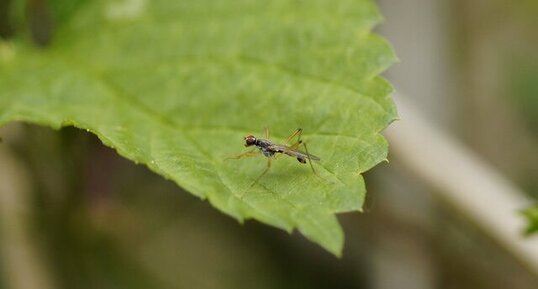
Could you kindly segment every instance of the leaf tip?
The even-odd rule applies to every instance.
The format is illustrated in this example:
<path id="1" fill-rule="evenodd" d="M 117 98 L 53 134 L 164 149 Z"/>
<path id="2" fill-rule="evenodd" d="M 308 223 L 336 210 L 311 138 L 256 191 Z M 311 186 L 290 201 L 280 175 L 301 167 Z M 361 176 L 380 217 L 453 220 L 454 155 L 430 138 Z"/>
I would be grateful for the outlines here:
<path id="1" fill-rule="evenodd" d="M 343 243 L 340 243 L 337 247 L 333 248 L 327 248 L 329 251 L 331 253 L 336 257 L 340 259 L 342 258 L 343 254 Z"/>

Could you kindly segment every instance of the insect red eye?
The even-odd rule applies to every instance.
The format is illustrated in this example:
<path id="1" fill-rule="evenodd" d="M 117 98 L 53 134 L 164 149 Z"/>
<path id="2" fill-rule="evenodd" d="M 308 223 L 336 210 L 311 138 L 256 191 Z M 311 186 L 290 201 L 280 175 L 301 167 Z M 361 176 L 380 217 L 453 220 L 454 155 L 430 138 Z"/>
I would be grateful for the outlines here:
<path id="1" fill-rule="evenodd" d="M 254 136 L 250 135 L 244 138 L 246 142 L 246 146 L 254 145 L 256 141 L 256 138 Z"/>

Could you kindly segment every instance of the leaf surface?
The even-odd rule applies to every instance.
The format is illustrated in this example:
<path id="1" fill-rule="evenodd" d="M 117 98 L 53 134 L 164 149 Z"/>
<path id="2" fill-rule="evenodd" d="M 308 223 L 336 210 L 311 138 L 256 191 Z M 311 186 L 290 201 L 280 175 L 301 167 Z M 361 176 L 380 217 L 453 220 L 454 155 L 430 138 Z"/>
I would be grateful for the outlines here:
<path id="1" fill-rule="evenodd" d="M 71 125 L 92 132 L 124 157 L 145 165 L 197 196 L 208 199 L 213 206 L 241 221 L 250 217 L 291 232 L 295 227 L 306 237 L 338 255 L 343 247 L 343 233 L 334 214 L 361 210 L 365 194 L 365 184 L 361 174 L 387 158 L 387 143 L 379 133 L 397 116 L 390 96 L 391 86 L 377 75 L 396 60 L 388 43 L 369 31 L 381 20 L 376 7 L 369 1 L 344 0 L 272 1 L 215 1 L 203 0 L 181 1 L 162 0 L 158 1 L 127 0 L 123 1 L 86 1 L 60 23 L 49 46 L 37 49 L 23 36 L 9 42 L 0 42 L 0 125 L 11 121 L 22 121 L 58 128 Z M 270 139 L 280 144 L 297 128 L 303 128 L 309 152 L 322 158 L 313 164 L 323 180 L 314 176 L 310 168 L 287 156 L 277 157 L 268 173 L 253 186 L 253 182 L 265 169 L 267 160 L 262 156 L 235 160 L 224 159 L 245 151 L 243 137 L 251 133 L 262 138 L 264 127 L 270 128 Z"/>

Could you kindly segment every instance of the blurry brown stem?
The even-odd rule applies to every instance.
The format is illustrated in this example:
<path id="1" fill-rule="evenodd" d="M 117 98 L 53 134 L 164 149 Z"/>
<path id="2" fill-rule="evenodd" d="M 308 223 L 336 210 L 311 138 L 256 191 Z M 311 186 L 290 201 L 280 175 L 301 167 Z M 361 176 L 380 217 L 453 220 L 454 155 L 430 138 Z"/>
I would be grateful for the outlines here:
<path id="1" fill-rule="evenodd" d="M 395 98 L 401 119 L 392 125 L 386 130 L 386 134 L 391 144 L 391 153 L 404 164 L 407 169 L 419 177 L 436 190 L 431 190 L 445 200 L 452 204 L 475 223 L 479 225 L 485 232 L 510 252 L 532 272 L 538 275 L 538 236 L 531 238 L 522 238 L 521 234 L 526 226 L 525 220 L 517 213 L 533 203 L 530 199 L 484 160 L 463 145 L 441 128 L 434 125 L 402 95 L 396 93 Z"/>
<path id="2" fill-rule="evenodd" d="M 30 207 L 29 198 L 32 183 L 25 169 L 9 150 L 8 144 L 2 143 L 0 149 L 0 260 L 5 278 L 6 288 L 21 289 L 50 289 L 54 288 L 52 281 L 36 240 L 32 236 L 30 229 Z"/>

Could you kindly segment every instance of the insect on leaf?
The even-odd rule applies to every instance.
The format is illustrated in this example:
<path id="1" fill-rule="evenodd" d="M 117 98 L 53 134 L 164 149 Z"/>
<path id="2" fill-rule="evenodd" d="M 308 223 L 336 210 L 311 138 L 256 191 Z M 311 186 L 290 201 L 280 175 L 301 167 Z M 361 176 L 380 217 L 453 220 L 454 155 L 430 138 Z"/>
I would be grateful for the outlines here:
<path id="1" fill-rule="evenodd" d="M 13 40 L 0 42 L 0 124 L 21 121 L 53 127 L 72 126 L 89 130 L 124 157 L 147 166 L 155 172 L 173 180 L 190 193 L 208 200 L 214 207 L 239 220 L 252 219 L 289 231 L 297 229 L 305 236 L 337 255 L 341 254 L 344 237 L 335 214 L 361 210 L 366 192 L 362 173 L 387 158 L 387 143 L 380 133 L 397 115 L 390 95 L 392 87 L 377 75 L 396 60 L 388 43 L 370 31 L 382 19 L 371 0 L 254 1 L 250 0 L 218 1 L 201 0 L 181 1 L 163 0 L 87 1 L 69 11 L 69 17 L 58 17 L 52 39 L 46 47 L 36 48 L 24 34 Z M 324 180 L 314 177 L 309 166 L 283 155 L 275 160 L 270 171 L 254 186 L 248 187 L 267 165 L 264 156 L 225 161 L 225 157 L 245 152 L 243 137 L 250 134 L 263 136 L 264 127 L 271 128 L 271 140 L 284 144 L 287 136 L 297 128 L 304 128 L 303 136 L 311 153 L 322 158 L 313 165 Z"/>

